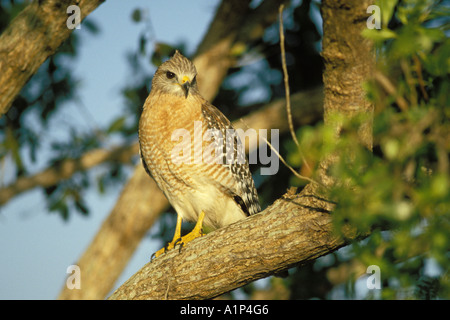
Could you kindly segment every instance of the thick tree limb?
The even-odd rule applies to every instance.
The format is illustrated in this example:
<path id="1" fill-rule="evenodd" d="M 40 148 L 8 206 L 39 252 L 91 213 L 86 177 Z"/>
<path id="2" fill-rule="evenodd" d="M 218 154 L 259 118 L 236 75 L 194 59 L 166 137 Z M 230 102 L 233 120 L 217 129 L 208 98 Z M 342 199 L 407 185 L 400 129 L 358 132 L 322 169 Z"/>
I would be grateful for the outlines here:
<path id="1" fill-rule="evenodd" d="M 7 112 L 13 101 L 19 93 L 22 88 L 29 79 L 49 56 L 53 55 L 64 40 L 68 38 L 72 30 L 68 28 L 66 22 L 68 18 L 67 7 L 73 4 L 77 4 L 80 7 L 82 19 L 89 15 L 92 11 L 98 7 L 104 0 L 81 0 L 77 1 L 63 0 L 44 0 L 38 1 L 36 0 L 31 3 L 15 18 L 4 32 L 0 35 L 0 117 Z"/>
<path id="2" fill-rule="evenodd" d="M 284 0 L 265 1 L 255 9 L 251 10 L 249 6 L 251 1 L 247 0 L 229 0 L 221 2 L 216 14 L 210 25 L 207 33 L 199 45 L 195 56 L 194 63 L 198 72 L 198 80 L 200 92 L 205 99 L 212 101 L 216 95 L 229 69 L 236 64 L 236 57 L 233 52 L 233 47 L 245 45 L 261 37 L 266 27 L 275 22 L 277 17 L 276 10 L 279 4 L 289 2 Z"/>
<path id="3" fill-rule="evenodd" d="M 150 180 L 140 163 L 136 168 L 135 173 L 125 187 L 111 213 L 105 221 L 89 247 L 77 263 L 82 271 L 82 290 L 70 290 L 65 286 L 60 294 L 59 299 L 99 299 L 104 297 L 110 290 L 122 271 L 125 267 L 140 241 L 159 216 L 162 211 L 168 207 L 168 201 L 151 178 Z M 142 189 L 135 189 L 141 186 L 146 186 Z M 147 200 L 142 202 L 142 197 Z"/>
<path id="4" fill-rule="evenodd" d="M 288 193 L 261 213 L 215 231 L 189 243 L 179 251 L 175 249 L 147 264 L 113 293 L 109 299 L 210 299 L 251 282 L 297 265 L 304 264 L 336 250 L 346 244 L 344 240 L 334 235 L 330 213 L 333 209 L 333 204 L 318 196 L 314 186 L 310 184 L 299 194 Z M 357 235 L 349 233 L 352 237 Z"/>
<path id="5" fill-rule="evenodd" d="M 204 98 L 211 101 L 216 95 L 222 82 L 225 77 L 228 70 L 234 63 L 230 53 L 231 48 L 249 10 L 249 0 L 234 0 L 230 1 L 222 1 L 208 29 L 207 33 L 198 47 L 194 63 L 198 72 L 198 82 L 200 91 Z"/>

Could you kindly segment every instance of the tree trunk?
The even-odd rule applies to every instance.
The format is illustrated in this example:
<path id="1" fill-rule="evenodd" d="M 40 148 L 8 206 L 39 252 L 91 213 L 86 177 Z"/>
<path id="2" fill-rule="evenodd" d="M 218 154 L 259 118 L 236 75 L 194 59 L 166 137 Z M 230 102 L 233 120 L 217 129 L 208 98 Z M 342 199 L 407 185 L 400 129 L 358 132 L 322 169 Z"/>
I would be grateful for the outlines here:
<path id="1" fill-rule="evenodd" d="M 375 57 L 372 42 L 362 37 L 361 33 L 367 26 L 366 22 L 368 18 L 367 7 L 372 4 L 372 0 L 353 1 L 347 0 L 324 0 L 321 7 L 324 34 L 322 55 L 325 63 L 324 79 L 324 121 L 326 125 L 334 129 L 335 134 L 339 136 L 343 124 L 336 121 L 335 115 L 341 114 L 347 119 L 366 114 L 366 119 L 360 126 L 358 130 L 358 136 L 362 145 L 372 151 L 372 131 L 373 105 L 367 100 L 363 85 L 365 81 L 372 77 L 375 65 Z M 336 182 L 330 178 L 327 171 L 331 164 L 337 160 L 337 155 L 331 153 L 320 163 L 319 176 L 323 185 L 330 186 Z"/>
<path id="2" fill-rule="evenodd" d="M 350 1 L 346 0 L 323 0 L 321 8 L 324 34 L 322 55 L 325 61 L 324 84 L 324 120 L 327 125 L 333 126 L 338 134 L 341 128 L 339 123 L 335 123 L 331 120 L 333 113 L 342 113 L 348 118 L 363 114 L 369 115 L 369 121 L 362 125 L 359 131 L 361 143 L 371 150 L 372 146 L 372 121 L 373 105 L 366 98 L 363 83 L 373 75 L 375 65 L 373 45 L 372 41 L 362 37 L 361 32 L 366 26 L 368 15 L 366 11 L 368 6 L 372 4 L 373 0 Z"/>

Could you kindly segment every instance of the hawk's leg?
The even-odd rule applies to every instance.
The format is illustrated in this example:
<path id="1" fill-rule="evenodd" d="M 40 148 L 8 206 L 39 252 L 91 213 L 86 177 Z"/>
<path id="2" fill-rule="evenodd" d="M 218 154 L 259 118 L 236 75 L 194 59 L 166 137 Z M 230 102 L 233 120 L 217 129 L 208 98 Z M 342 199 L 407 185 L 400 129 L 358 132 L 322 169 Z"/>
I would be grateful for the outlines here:
<path id="1" fill-rule="evenodd" d="M 195 239 L 204 235 L 203 230 L 202 232 L 202 227 L 205 214 L 202 210 L 201 212 L 194 228 L 190 233 L 184 236 L 175 243 L 175 244 L 179 244 L 183 246 L 187 243 Z"/>
<path id="2" fill-rule="evenodd" d="M 153 254 L 151 259 L 155 258 L 164 253 L 174 248 L 176 244 L 180 241 L 181 231 L 182 219 L 180 215 L 177 215 L 177 222 L 173 239 L 170 243 L 168 243 L 162 248 Z"/>
<path id="3" fill-rule="evenodd" d="M 181 233 L 181 229 L 182 219 L 180 215 L 177 216 L 177 222 L 174 235 L 173 240 L 164 247 L 159 250 L 152 255 L 152 259 L 157 257 L 163 253 L 172 249 L 177 245 L 179 245 L 182 247 L 187 243 L 199 237 L 203 236 L 202 227 L 205 214 L 202 210 L 200 214 L 194 229 L 190 233 L 180 238 Z"/>

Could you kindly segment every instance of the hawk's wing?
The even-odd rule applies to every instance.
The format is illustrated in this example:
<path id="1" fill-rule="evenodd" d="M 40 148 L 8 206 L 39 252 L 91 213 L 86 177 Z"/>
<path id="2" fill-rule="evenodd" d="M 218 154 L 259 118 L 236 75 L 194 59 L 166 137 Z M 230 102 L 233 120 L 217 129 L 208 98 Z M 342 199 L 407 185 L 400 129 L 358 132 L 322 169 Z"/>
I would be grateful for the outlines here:
<path id="1" fill-rule="evenodd" d="M 251 215 L 261 211 L 258 196 L 245 154 L 245 149 L 242 144 L 239 137 L 236 132 L 231 123 L 222 113 L 222 112 L 208 102 L 205 102 L 202 106 L 202 112 L 208 128 L 212 130 L 217 130 L 221 133 L 220 137 L 212 135 L 211 139 L 216 145 L 216 153 L 218 149 L 222 160 L 222 165 L 226 167 L 231 173 L 237 185 L 238 194 L 233 195 L 235 200 L 246 214 Z"/>

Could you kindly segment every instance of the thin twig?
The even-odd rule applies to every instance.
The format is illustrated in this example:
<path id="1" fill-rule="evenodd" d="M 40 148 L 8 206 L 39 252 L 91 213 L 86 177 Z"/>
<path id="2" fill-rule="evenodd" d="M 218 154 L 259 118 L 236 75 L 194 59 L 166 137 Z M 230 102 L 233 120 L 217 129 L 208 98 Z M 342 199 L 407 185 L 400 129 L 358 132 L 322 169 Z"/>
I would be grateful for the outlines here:
<path id="1" fill-rule="evenodd" d="M 164 300 L 168 300 L 168 294 L 170 286 L 170 277 L 168 280 L 167 286 L 164 297 Z"/>
<path id="2" fill-rule="evenodd" d="M 385 75 L 378 71 L 375 71 L 374 75 L 374 79 L 379 83 L 388 94 L 394 96 L 397 104 L 399 108 L 403 111 L 407 111 L 408 109 L 408 102 L 400 95 L 398 93 L 397 89 L 392 83 Z"/>
<path id="3" fill-rule="evenodd" d="M 418 105 L 418 101 L 417 92 L 415 86 L 415 82 L 411 73 L 411 71 L 410 67 L 408 63 L 405 59 L 401 59 L 400 62 L 400 66 L 404 74 L 407 85 L 408 83 L 409 91 L 409 100 L 411 105 L 416 106 Z"/>
<path id="4" fill-rule="evenodd" d="M 299 148 L 299 144 L 295 134 L 293 124 L 291 111 L 290 92 L 289 81 L 289 77 L 287 69 L 285 51 L 285 45 L 284 41 L 285 41 L 283 25 L 283 20 L 282 16 L 284 5 L 282 4 L 279 8 L 279 25 L 280 47 L 281 51 L 282 67 L 284 76 L 284 80 L 286 100 L 286 105 L 287 111 L 288 121 L 290 132 L 295 143 Z"/>
<path id="5" fill-rule="evenodd" d="M 417 74 L 419 86 L 422 93 L 424 99 L 427 101 L 429 100 L 429 97 L 427 92 L 425 88 L 425 84 L 423 78 L 421 64 L 417 54 L 414 54 L 413 57 L 415 70 Z"/>
<path id="6" fill-rule="evenodd" d="M 308 177 L 301 175 L 286 162 L 283 157 L 279 154 L 278 150 L 276 150 L 266 138 L 262 136 L 258 136 L 263 139 L 271 149 L 278 157 L 281 161 L 294 175 L 300 179 L 310 181 L 308 182 L 314 183 L 326 188 L 326 186 Z M 249 128 L 245 121 L 243 119 L 239 119 L 247 129 Z"/>
<path id="7" fill-rule="evenodd" d="M 279 8 L 279 28 L 280 44 L 282 63 L 282 67 L 284 76 L 284 80 L 286 101 L 286 105 L 288 121 L 289 129 L 292 137 L 299 150 L 299 152 L 303 162 L 309 171 L 312 172 L 312 170 L 300 149 L 299 143 L 296 136 L 293 124 L 291 108 L 289 78 L 286 62 L 285 45 L 285 41 L 283 23 L 282 12 L 283 14 L 284 5 L 282 4 Z"/>

